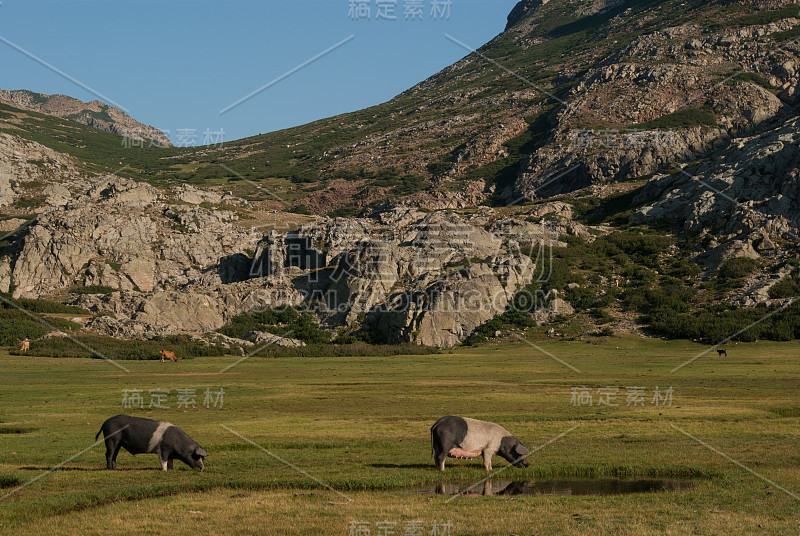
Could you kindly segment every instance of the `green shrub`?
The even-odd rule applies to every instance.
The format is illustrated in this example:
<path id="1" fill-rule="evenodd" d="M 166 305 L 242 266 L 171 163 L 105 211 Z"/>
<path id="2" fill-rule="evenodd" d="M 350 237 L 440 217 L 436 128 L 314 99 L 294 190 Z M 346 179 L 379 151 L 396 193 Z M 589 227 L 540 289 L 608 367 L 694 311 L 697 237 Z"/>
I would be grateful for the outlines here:
<path id="1" fill-rule="evenodd" d="M 696 108 L 692 109 L 682 109 L 653 120 L 635 125 L 631 128 L 646 130 L 665 129 L 678 129 L 699 126 L 713 126 L 717 124 L 717 118 L 713 111 L 707 108 Z"/>
<path id="2" fill-rule="evenodd" d="M 800 283 L 797 270 L 792 275 L 784 278 L 769 289 L 769 297 L 772 299 L 777 299 L 794 298 L 800 296 Z"/>
<path id="3" fill-rule="evenodd" d="M 180 335 L 161 337 L 146 341 L 123 340 L 101 335 L 89 334 L 79 334 L 72 338 L 54 337 L 37 341 L 31 344 L 28 354 L 38 356 L 65 358 L 73 357 L 78 358 L 88 358 L 120 360 L 159 360 L 159 349 L 173 350 L 180 359 L 208 356 L 220 356 L 232 351 L 217 345 L 207 345 L 188 336 Z M 234 348 L 233 353 L 239 353 Z"/>
<path id="4" fill-rule="evenodd" d="M 353 333 L 349 333 L 338 336 L 332 341 L 333 344 L 346 345 L 362 343 L 375 346 L 380 346 L 387 345 L 388 342 L 384 333 L 373 327 L 359 329 Z M 413 341 L 418 336 L 418 332 L 413 332 Z"/>
<path id="5" fill-rule="evenodd" d="M 22 485 L 23 481 L 19 477 L 12 475 L 0 475 L 0 489 L 17 487 Z"/>
<path id="6" fill-rule="evenodd" d="M 428 164 L 427 164 L 426 168 L 429 173 L 434 176 L 438 176 L 443 175 L 450 171 L 453 167 L 453 163 L 449 162 L 433 162 Z"/>
<path id="7" fill-rule="evenodd" d="M 598 294 L 598 290 L 593 288 L 585 287 L 576 287 L 574 288 L 567 288 L 565 295 L 565 299 L 578 311 L 589 309 L 596 302 Z"/>
<path id="8" fill-rule="evenodd" d="M 13 309 L 20 308 L 33 313 L 64 314 L 74 314 L 78 315 L 85 314 L 90 314 L 88 311 L 80 307 L 67 305 L 52 301 L 40 299 L 13 298 L 8 294 L 0 294 L 0 309 Z"/>
<path id="9" fill-rule="evenodd" d="M 427 180 L 422 177 L 414 175 L 408 175 L 403 177 L 400 183 L 391 190 L 390 194 L 393 196 L 407 196 L 420 191 L 427 189 L 430 185 Z"/>
<path id="10" fill-rule="evenodd" d="M 348 205 L 335 209 L 329 212 L 327 216 L 334 217 L 353 217 L 358 210 L 353 204 L 348 204 Z"/>
<path id="11" fill-rule="evenodd" d="M 15 346 L 24 339 L 37 339 L 52 331 L 61 331 L 66 332 L 80 330 L 80 325 L 64 319 L 33 315 L 33 318 L 25 312 L 13 309 L 0 309 L 0 345 L 9 346 Z"/>
<path id="12" fill-rule="evenodd" d="M 703 270 L 700 266 L 685 259 L 679 259 L 674 266 L 668 273 L 672 276 L 681 279 L 688 279 L 693 281 Z"/>
<path id="13" fill-rule="evenodd" d="M 762 87 L 766 89 L 773 90 L 777 88 L 770 83 L 764 78 L 760 75 L 756 73 L 752 72 L 742 72 L 735 75 L 735 80 L 753 83 Z"/>
<path id="14" fill-rule="evenodd" d="M 233 318 L 230 324 L 216 331 L 234 338 L 244 339 L 249 332 L 256 331 L 267 332 L 283 337 L 298 339 L 309 344 L 321 344 L 330 342 L 330 335 L 316 324 L 309 313 L 300 312 L 296 308 L 285 306 L 287 307 L 269 308 L 260 312 L 244 313 Z"/>
<path id="15" fill-rule="evenodd" d="M 760 264 L 757 260 L 749 258 L 732 258 L 724 262 L 720 267 L 717 275 L 719 279 L 726 280 L 732 280 L 746 277 L 752 274 Z"/>
<path id="16" fill-rule="evenodd" d="M 668 315 L 687 312 L 691 311 L 691 303 L 695 293 L 694 289 L 681 285 L 666 285 L 649 288 L 645 287 L 626 289 L 624 296 L 625 303 L 630 308 L 651 317 L 655 316 Z"/>
<path id="17" fill-rule="evenodd" d="M 12 204 L 13 207 L 20 209 L 30 209 L 39 207 L 46 204 L 46 198 L 43 196 L 33 196 L 31 197 L 20 197 L 15 200 Z"/>
<path id="18" fill-rule="evenodd" d="M 608 312 L 601 308 L 595 307 L 590 310 L 589 313 L 597 322 L 601 324 L 605 324 L 610 322 L 614 320 L 614 319 Z"/>
<path id="19" fill-rule="evenodd" d="M 770 34 L 769 37 L 775 41 L 779 42 L 784 41 L 793 40 L 800 37 L 800 26 L 796 26 L 787 30 Z"/>
<path id="20" fill-rule="evenodd" d="M 310 215 L 311 213 L 310 209 L 304 204 L 300 204 L 290 209 L 289 208 L 289 212 L 302 215 Z"/>
<path id="21" fill-rule="evenodd" d="M 96 285 L 91 285 L 87 286 L 75 286 L 69 289 L 69 292 L 79 294 L 110 294 L 118 290 L 114 288 L 108 286 Z"/>
<path id="22" fill-rule="evenodd" d="M 609 337 L 614 335 L 614 331 L 612 328 L 608 327 L 604 327 L 595 332 L 592 332 L 591 335 L 598 337 Z"/>
<path id="23" fill-rule="evenodd" d="M 555 256 L 550 260 L 549 273 L 545 271 L 545 280 L 540 284 L 545 291 L 553 290 L 563 291 L 569 283 L 583 283 L 582 278 L 575 273 L 568 260 Z"/>
<path id="24" fill-rule="evenodd" d="M 22 311 L 11 309 L 0 309 L 0 345 L 7 346 L 14 346 L 24 339 L 35 339 L 41 337 L 52 330 L 33 319 Z"/>
<path id="25" fill-rule="evenodd" d="M 761 339 L 785 341 L 800 338 L 800 302 L 796 302 L 784 310 L 777 312 L 772 311 L 763 306 L 745 309 L 711 310 L 693 313 L 662 315 L 653 318 L 650 328 L 653 332 L 671 337 L 702 341 L 711 344 L 717 344 L 736 334 L 731 340 L 746 342 L 751 342 Z"/>
<path id="26" fill-rule="evenodd" d="M 738 17 L 726 17 L 722 20 L 714 24 L 709 25 L 709 30 L 716 31 L 727 28 L 734 28 L 755 25 L 764 25 L 790 18 L 796 18 L 798 14 L 798 7 L 793 4 L 773 10 L 761 10 Z"/>

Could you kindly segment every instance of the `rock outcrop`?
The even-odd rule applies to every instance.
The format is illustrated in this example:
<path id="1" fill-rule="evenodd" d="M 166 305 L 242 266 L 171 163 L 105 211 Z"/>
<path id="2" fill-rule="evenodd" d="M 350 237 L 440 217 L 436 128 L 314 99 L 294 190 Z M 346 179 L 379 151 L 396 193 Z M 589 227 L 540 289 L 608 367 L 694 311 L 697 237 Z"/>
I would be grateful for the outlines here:
<path id="1" fill-rule="evenodd" d="M 529 256 L 516 255 L 495 258 L 490 261 L 472 264 L 463 269 L 442 278 L 421 289 L 402 292 L 389 297 L 385 306 L 378 307 L 371 311 L 367 319 L 368 325 L 373 325 L 393 343 L 410 342 L 431 346 L 450 347 L 467 338 L 474 329 L 504 310 L 516 292 L 532 281 L 536 266 Z"/>
<path id="2" fill-rule="evenodd" d="M 793 118 L 759 135 L 734 139 L 730 146 L 697 164 L 670 175 L 661 176 L 649 182 L 634 201 L 637 205 L 647 203 L 632 215 L 631 220 L 635 223 L 680 222 L 683 231 L 694 235 L 711 233 L 714 237 L 698 259 L 715 267 L 728 258 L 737 257 L 759 258 L 763 255 L 774 256 L 777 250 L 776 243 L 797 243 L 800 224 L 800 133 L 800 119 Z"/>
<path id="3" fill-rule="evenodd" d="M 522 0 L 512 9 L 507 18 L 506 32 L 507 31 L 516 25 L 533 10 L 547 3 L 550 0 Z"/>
<path id="4" fill-rule="evenodd" d="M 785 68 L 786 59 L 761 52 L 772 43 L 770 35 L 793 27 L 793 21 L 787 20 L 765 26 L 723 31 L 712 37 L 706 35 L 698 25 L 687 24 L 643 35 L 578 78 L 554 118 L 549 140 L 540 148 L 523 159 L 514 187 L 503 195 L 508 199 L 534 199 L 555 196 L 607 181 L 620 181 L 647 177 L 661 169 L 692 160 L 697 156 L 727 143 L 731 137 L 746 135 L 764 123 L 779 116 L 787 104 L 794 102 L 794 90 L 798 81 L 793 61 Z M 713 73 L 712 66 L 723 67 L 733 62 L 757 69 L 741 82 L 735 74 L 721 83 Z M 777 95 L 758 84 L 771 84 L 782 89 Z M 584 125 L 605 125 L 588 128 Z"/>
<path id="5" fill-rule="evenodd" d="M 93 176 L 79 169 L 77 161 L 71 157 L 48 148 L 38 143 L 5 133 L 0 133 L 0 206 L 5 214 L 28 215 L 32 212 L 39 212 L 50 206 L 63 205 L 69 200 L 73 192 L 85 191 L 91 183 Z"/>
<path id="6" fill-rule="evenodd" d="M 236 213 L 192 204 L 169 204 L 176 194 L 190 193 L 179 198 L 184 203 L 209 198 L 188 188 L 164 192 L 143 183 L 108 176 L 88 187 L 84 193 L 39 215 L 23 233 L 17 258 L 0 262 L 0 287 L 14 283 L 14 297 L 73 296 L 72 302 L 98 314 L 85 327 L 119 337 L 146 338 L 173 333 L 206 333 L 220 328 L 240 313 L 270 307 L 305 304 L 331 332 L 363 321 L 364 329 L 379 329 L 387 341 L 451 347 L 464 339 L 478 326 L 504 310 L 515 293 L 537 277 L 538 248 L 557 245 L 558 232 L 589 234 L 570 219 L 570 206 L 558 202 L 527 209 L 520 207 L 514 217 L 488 208 L 465 215 L 442 211 L 427 213 L 405 207 L 390 208 L 368 219 L 328 218 L 287 231 L 274 230 L 266 234 L 238 225 Z M 272 340 L 267 333 L 254 333 L 251 338 L 258 343 L 297 345 L 291 341 Z"/>

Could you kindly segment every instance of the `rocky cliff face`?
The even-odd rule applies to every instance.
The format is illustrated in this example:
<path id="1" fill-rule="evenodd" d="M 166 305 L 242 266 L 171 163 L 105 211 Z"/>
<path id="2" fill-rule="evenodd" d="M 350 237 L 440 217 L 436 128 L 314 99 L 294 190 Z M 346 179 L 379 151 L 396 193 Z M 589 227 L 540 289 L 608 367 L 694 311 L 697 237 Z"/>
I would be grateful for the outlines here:
<path id="1" fill-rule="evenodd" d="M 556 205 L 552 211 L 521 209 L 513 217 L 489 209 L 466 215 L 440 211 L 427 214 L 412 208 L 395 208 L 368 219 L 336 218 L 270 233 L 238 225 L 235 212 L 174 203 L 188 195 L 185 187 L 162 192 L 148 185 L 109 176 L 61 206 L 46 209 L 22 233 L 20 250 L 0 262 L 0 275 L 16 297 L 57 297 L 68 299 L 102 315 L 88 323 L 89 328 L 117 336 L 142 337 L 184 332 L 206 332 L 220 328 L 236 314 L 271 306 L 304 304 L 315 311 L 318 321 L 333 331 L 356 324 L 380 331 L 388 342 L 414 342 L 427 345 L 452 346 L 467 337 L 478 326 L 504 310 L 515 293 L 538 277 L 535 249 L 551 245 L 558 237 L 557 214 L 564 210 Z M 105 295 L 72 294 L 86 287 L 107 287 Z M 549 222 L 530 220 L 547 213 Z M 228 197 L 225 201 L 232 206 L 242 201 Z M 572 223 L 572 231 L 587 233 Z"/>
<path id="2" fill-rule="evenodd" d="M 796 102 L 797 61 L 792 54 L 771 54 L 771 48 L 777 45 L 773 36 L 792 28 L 799 20 L 791 18 L 775 23 L 738 29 L 722 29 L 712 33 L 696 24 L 686 24 L 643 35 L 576 78 L 555 118 L 550 140 L 535 152 L 522 160 L 517 181 L 508 197 L 541 198 L 578 190 L 593 184 L 650 176 L 658 170 L 687 161 L 711 149 L 725 144 L 732 138 L 752 131 Z M 753 66 L 748 77 L 738 65 Z M 726 70 L 731 74 L 721 80 L 718 74 Z M 771 92 L 758 83 L 775 87 Z"/>
<path id="3" fill-rule="evenodd" d="M 7 101 L 18 106 L 82 123 L 97 129 L 128 137 L 129 139 L 151 143 L 170 148 L 172 144 L 163 132 L 151 126 L 140 123 L 118 108 L 97 100 L 86 102 L 64 95 L 48 95 L 26 90 L 0 90 L 0 99 Z"/>
<path id="4" fill-rule="evenodd" d="M 61 205 L 69 199 L 72 191 L 78 191 L 88 187 L 93 176 L 79 170 L 75 159 L 34 142 L 0 132 L 0 207 L 5 215 L 14 217 L 29 214 L 49 206 Z"/>
<path id="5" fill-rule="evenodd" d="M 535 248 L 548 247 L 558 236 L 550 224 L 525 222 L 526 209 L 513 219 L 489 209 L 479 213 L 465 216 L 442 211 L 427 214 L 414 209 L 401 207 L 376 214 L 374 219 L 329 219 L 304 226 L 281 237 L 273 234 L 264 241 L 256 254 L 256 259 L 269 280 L 290 281 L 303 295 L 305 301 L 321 304 L 318 314 L 323 324 L 331 328 L 346 327 L 359 320 L 369 329 L 377 329 L 390 343 L 411 342 L 435 346 L 451 346 L 465 339 L 479 325 L 504 311 L 513 294 L 536 279 Z M 526 233 L 518 233 L 514 225 L 526 225 Z"/>
<path id="6" fill-rule="evenodd" d="M 710 155 L 699 163 L 674 173 L 656 178 L 648 183 L 634 202 L 646 204 L 631 216 L 634 223 L 654 224 L 659 222 L 682 223 L 683 230 L 691 235 L 710 236 L 709 241 L 700 253 L 698 260 L 714 266 L 731 257 L 771 257 L 773 261 L 792 252 L 800 241 L 800 172 L 800 119 L 793 117 L 758 135 L 734 139 L 725 149 Z"/>
<path id="7" fill-rule="evenodd" d="M 238 217 L 232 212 L 202 209 L 198 206 L 169 204 L 170 196 L 146 184 L 110 176 L 94 184 L 83 194 L 61 206 L 51 208 L 40 214 L 26 230 L 14 270 L 15 296 L 26 297 L 46 295 L 71 286 L 101 285 L 126 290 L 138 289 L 148 293 L 159 287 L 183 283 L 201 278 L 212 279 L 214 274 L 203 274 L 202 270 L 211 266 L 225 266 L 227 257 L 242 249 L 254 248 L 259 236 L 239 230 L 232 224 Z M 222 270 L 216 277 L 238 278 L 238 274 L 227 275 Z"/>

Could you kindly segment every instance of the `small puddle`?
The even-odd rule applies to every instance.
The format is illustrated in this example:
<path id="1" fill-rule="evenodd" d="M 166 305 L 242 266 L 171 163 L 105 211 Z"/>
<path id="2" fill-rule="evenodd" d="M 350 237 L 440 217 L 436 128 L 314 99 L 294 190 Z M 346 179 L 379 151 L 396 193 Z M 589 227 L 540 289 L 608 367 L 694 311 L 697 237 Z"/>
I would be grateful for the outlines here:
<path id="1" fill-rule="evenodd" d="M 425 494 L 479 496 L 510 495 L 614 495 L 669 491 L 680 491 L 692 488 L 695 484 L 691 481 L 679 480 L 634 480 L 600 479 L 598 480 L 560 480 L 538 481 L 490 481 L 469 485 L 462 485 L 443 483 L 436 486 L 413 490 L 406 493 Z"/>

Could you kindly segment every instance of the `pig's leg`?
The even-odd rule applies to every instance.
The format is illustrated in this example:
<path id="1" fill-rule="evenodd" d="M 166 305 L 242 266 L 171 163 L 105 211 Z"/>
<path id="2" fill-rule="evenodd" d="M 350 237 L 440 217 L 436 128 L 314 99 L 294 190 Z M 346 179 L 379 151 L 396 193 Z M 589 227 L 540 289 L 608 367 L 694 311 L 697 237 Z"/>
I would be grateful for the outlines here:
<path id="1" fill-rule="evenodd" d="M 159 451 L 159 458 L 162 466 L 162 470 L 167 471 L 168 469 L 172 469 L 172 457 L 173 453 L 172 449 L 167 446 L 162 444 L 162 445 Z"/>
<path id="2" fill-rule="evenodd" d="M 491 459 L 495 452 L 488 450 L 484 450 L 483 453 L 484 467 L 486 471 L 491 471 L 492 469 Z"/>
<path id="3" fill-rule="evenodd" d="M 116 458 L 121 447 L 121 442 L 112 437 L 106 441 L 107 453 L 106 451 L 107 466 L 107 470 L 116 470 Z"/>
<path id="4" fill-rule="evenodd" d="M 447 456 L 447 451 L 443 450 L 437 450 L 435 453 L 435 460 L 437 468 L 441 471 L 445 471 L 445 463 Z"/>
<path id="5" fill-rule="evenodd" d="M 159 452 L 159 459 L 161 467 L 163 471 L 167 471 L 168 469 L 169 459 L 167 454 L 166 454 L 163 450 Z"/>
<path id="6" fill-rule="evenodd" d="M 445 440 L 441 437 L 440 430 L 431 430 L 431 441 L 435 464 L 440 471 L 445 471 L 445 460 L 447 456 L 448 448 L 446 448 Z"/>

